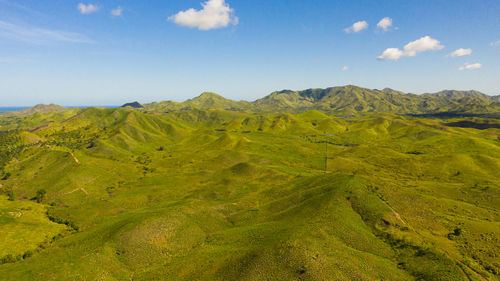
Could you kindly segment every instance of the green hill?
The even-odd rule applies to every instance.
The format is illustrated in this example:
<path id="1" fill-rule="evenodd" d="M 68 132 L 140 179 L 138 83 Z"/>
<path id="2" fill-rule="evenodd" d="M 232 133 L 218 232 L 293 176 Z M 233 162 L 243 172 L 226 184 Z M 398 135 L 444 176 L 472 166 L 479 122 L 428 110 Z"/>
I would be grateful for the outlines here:
<path id="1" fill-rule="evenodd" d="M 248 106 L 248 102 L 238 102 L 227 99 L 217 94 L 213 93 L 206 92 L 195 98 L 186 101 L 183 103 L 192 108 L 197 108 L 202 109 L 213 108 L 230 109 L 243 108 Z"/>
<path id="2" fill-rule="evenodd" d="M 36 113 L 37 113 L 60 112 L 68 110 L 68 108 L 54 104 L 44 105 L 46 104 L 39 104 L 27 109 L 23 110 L 4 113 L 2 114 L 5 116 L 27 116 L 32 115 Z"/>
<path id="3" fill-rule="evenodd" d="M 370 110 L 386 108 L 388 112 L 419 107 L 418 99 L 437 102 L 448 97 L 425 97 L 399 93 L 392 90 L 374 91 L 350 86 L 300 92 L 278 92 L 256 103 L 233 102 L 210 93 L 184 103 L 168 103 L 179 109 L 160 110 L 151 104 L 142 109 L 81 109 L 32 115 L 21 119 L 0 118 L 0 122 L 10 122 L 11 130 L 0 132 L 0 202 L 1 280 L 499 280 L 500 221 L 500 120 L 479 117 L 443 119 L 422 118 L 384 113 L 369 114 Z M 366 112 L 363 116 L 348 118 L 331 117 L 324 106 L 333 101 L 341 112 Z M 484 97 L 456 97 L 457 105 L 465 100 Z M 483 106 L 469 100 L 472 112 Z"/>
<path id="4" fill-rule="evenodd" d="M 244 101 L 234 101 L 223 97 L 217 94 L 208 92 L 204 92 L 199 96 L 181 103 L 174 102 L 170 101 L 156 102 L 144 105 L 146 112 L 168 112 L 181 110 L 198 109 L 219 109 L 236 110 L 240 110 L 247 109 L 251 107 L 251 103 Z"/>

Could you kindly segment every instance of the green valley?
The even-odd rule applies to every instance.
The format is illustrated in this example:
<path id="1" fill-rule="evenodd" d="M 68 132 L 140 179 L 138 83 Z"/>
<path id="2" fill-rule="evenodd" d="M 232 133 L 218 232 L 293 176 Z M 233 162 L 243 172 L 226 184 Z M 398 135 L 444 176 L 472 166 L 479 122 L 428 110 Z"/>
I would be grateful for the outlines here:
<path id="1" fill-rule="evenodd" d="M 389 89 L 375 90 L 347 86 L 302 91 L 280 91 L 253 102 L 233 101 L 209 92 L 184 102 L 161 102 L 110 109 L 102 108 L 69 109 L 53 105 L 15 113 L 0 114 L 0 280 L 500 280 L 500 99 L 475 92 L 444 91 L 436 94 L 413 95 Z"/>

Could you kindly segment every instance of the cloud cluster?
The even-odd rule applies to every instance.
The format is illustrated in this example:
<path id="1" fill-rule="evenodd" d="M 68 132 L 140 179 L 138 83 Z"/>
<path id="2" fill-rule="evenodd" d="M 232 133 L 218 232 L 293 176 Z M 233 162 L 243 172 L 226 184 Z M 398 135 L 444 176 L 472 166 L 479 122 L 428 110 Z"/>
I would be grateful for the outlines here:
<path id="1" fill-rule="evenodd" d="M 226 27 L 231 24 L 236 25 L 238 24 L 238 18 L 234 14 L 234 10 L 225 3 L 225 0 L 209 0 L 206 2 L 201 4 L 203 9 L 197 10 L 193 8 L 183 11 L 181 11 L 167 19 L 179 25 L 193 28 L 197 28 L 200 30 L 208 30 Z"/>
<path id="2" fill-rule="evenodd" d="M 459 57 L 469 55 L 473 54 L 472 53 L 472 49 L 467 49 L 461 48 L 456 50 L 449 55 L 451 57 Z"/>
<path id="3" fill-rule="evenodd" d="M 121 16 L 123 12 L 123 8 L 120 6 L 119 6 L 116 8 L 111 10 L 111 15 L 116 17 Z"/>
<path id="4" fill-rule="evenodd" d="M 92 4 L 87 4 L 79 3 L 77 6 L 77 7 L 81 14 L 90 14 L 98 11 L 99 10 L 99 6 Z"/>
<path id="5" fill-rule="evenodd" d="M 500 40 L 498 40 L 498 41 L 490 43 L 490 46 L 495 47 L 496 47 L 500 46 Z"/>
<path id="6" fill-rule="evenodd" d="M 46 29 L 34 27 L 24 27 L 0 20 L 0 37 L 10 38 L 9 39 L 35 44 L 44 44 L 52 42 L 82 43 L 93 43 L 93 41 L 86 36 L 78 33 L 53 30 Z"/>
<path id="7" fill-rule="evenodd" d="M 382 60 L 397 60 L 403 57 L 412 57 L 417 55 L 418 53 L 428 51 L 434 51 L 441 50 L 445 47 L 442 46 L 438 40 L 434 39 L 429 36 L 426 36 L 411 42 L 404 46 L 403 50 L 396 48 L 389 48 L 384 51 L 377 59 Z"/>
<path id="8" fill-rule="evenodd" d="M 361 31 L 367 28 L 368 28 L 368 23 L 365 21 L 359 21 L 353 24 L 353 25 L 343 30 L 347 33 L 356 33 Z"/>
<path id="9" fill-rule="evenodd" d="M 379 28 L 385 31 L 387 31 L 392 25 L 392 19 L 388 17 L 384 17 L 386 18 L 381 19 L 377 25 L 377 28 Z"/>
<path id="10" fill-rule="evenodd" d="M 478 69 L 482 68 L 482 64 L 478 63 L 471 64 L 467 63 L 465 63 L 464 66 L 459 67 L 458 70 L 460 71 L 467 70 L 471 70 Z"/>
<path id="11" fill-rule="evenodd" d="M 350 69 L 349 68 L 348 66 L 343 66 L 342 68 L 342 72 L 343 70 L 344 72 Z"/>

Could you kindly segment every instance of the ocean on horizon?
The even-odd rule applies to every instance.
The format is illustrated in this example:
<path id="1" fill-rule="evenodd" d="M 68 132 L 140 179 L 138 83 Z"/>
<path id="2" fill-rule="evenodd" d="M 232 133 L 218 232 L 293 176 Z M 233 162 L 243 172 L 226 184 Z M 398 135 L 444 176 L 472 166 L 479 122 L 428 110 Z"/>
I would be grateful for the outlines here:
<path id="1" fill-rule="evenodd" d="M 26 109 L 28 109 L 31 107 L 0 107 L 0 112 L 1 112 L 18 111 Z"/>
<path id="2" fill-rule="evenodd" d="M 28 109 L 32 107 L 32 106 L 11 106 L 7 107 L 0 107 L 0 112 L 7 112 L 18 111 Z M 70 109 L 75 108 L 80 108 L 97 107 L 113 108 L 117 108 L 120 106 L 64 106 Z"/>

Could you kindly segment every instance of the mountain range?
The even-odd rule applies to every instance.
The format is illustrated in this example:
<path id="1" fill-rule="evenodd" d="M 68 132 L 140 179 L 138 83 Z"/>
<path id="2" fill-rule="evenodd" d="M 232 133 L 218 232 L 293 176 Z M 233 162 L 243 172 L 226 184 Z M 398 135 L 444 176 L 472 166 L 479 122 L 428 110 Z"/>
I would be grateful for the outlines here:
<path id="1" fill-rule="evenodd" d="M 445 90 L 435 93 L 416 94 L 406 93 L 388 88 L 381 90 L 364 88 L 351 85 L 320 89 L 310 89 L 298 91 L 287 90 L 277 91 L 252 102 L 231 100 L 212 92 L 205 92 L 197 97 L 182 102 L 168 101 L 155 102 L 143 104 L 136 102 L 125 104 L 121 107 L 127 107 L 147 113 L 163 113 L 194 109 L 221 109 L 235 111 L 244 111 L 266 113 L 282 112 L 287 113 L 299 113 L 311 110 L 317 110 L 333 116 L 354 116 L 372 113 L 390 113 L 404 115 L 450 114 L 455 115 L 496 114 L 500 113 L 500 96 L 490 96 L 474 90 L 467 91 Z M 0 113 L 4 116 L 27 116 L 37 113 L 60 112 L 68 109 L 64 107 L 52 104 L 50 105 L 38 105 L 32 108 L 16 112 Z"/>
<path id="2" fill-rule="evenodd" d="M 309 89 L 301 91 L 284 90 L 274 92 L 262 98 L 252 102 L 231 100 L 214 93 L 206 92 L 197 97 L 180 103 L 168 101 L 144 104 L 144 112 L 167 112 L 197 108 L 202 109 L 214 108 L 227 110 L 265 112 L 279 112 L 298 113 L 313 110 L 318 110 L 331 115 L 354 115 L 384 112 L 398 114 L 435 114 L 439 113 L 472 114 L 483 114 L 500 112 L 500 96 L 491 96 L 475 91 L 465 91 L 447 90 L 435 93 L 428 93 L 420 95 L 405 93 L 387 88 L 382 90 L 370 89 L 350 85 L 323 89 Z"/>

